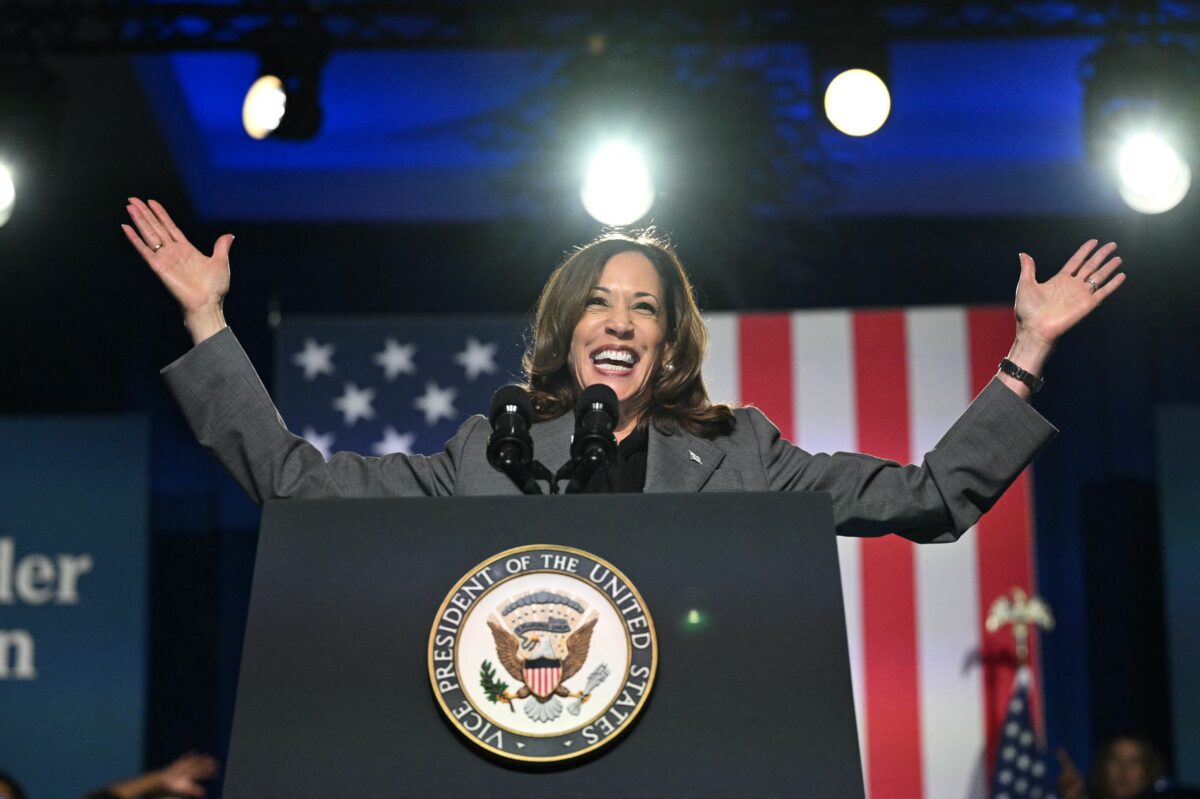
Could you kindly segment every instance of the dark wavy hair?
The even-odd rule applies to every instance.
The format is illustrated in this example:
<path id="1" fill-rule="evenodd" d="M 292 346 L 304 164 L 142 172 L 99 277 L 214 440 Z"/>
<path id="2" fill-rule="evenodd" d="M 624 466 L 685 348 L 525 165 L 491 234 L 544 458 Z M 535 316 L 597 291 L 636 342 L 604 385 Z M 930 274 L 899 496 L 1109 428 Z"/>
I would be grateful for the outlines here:
<path id="1" fill-rule="evenodd" d="M 578 391 L 566 362 L 573 332 L 608 261 L 618 254 L 631 251 L 644 255 L 653 265 L 664 288 L 665 339 L 670 356 L 669 367 L 660 358 L 651 375 L 649 403 L 640 420 L 641 425 L 653 424 L 661 433 L 672 434 L 682 430 L 709 439 L 731 433 L 736 422 L 729 406 L 710 402 L 701 372 L 709 336 L 694 297 L 694 291 L 682 262 L 669 242 L 651 229 L 629 235 L 612 231 L 570 253 L 551 275 L 540 295 L 523 365 L 537 421 L 546 421 L 573 410 Z"/>

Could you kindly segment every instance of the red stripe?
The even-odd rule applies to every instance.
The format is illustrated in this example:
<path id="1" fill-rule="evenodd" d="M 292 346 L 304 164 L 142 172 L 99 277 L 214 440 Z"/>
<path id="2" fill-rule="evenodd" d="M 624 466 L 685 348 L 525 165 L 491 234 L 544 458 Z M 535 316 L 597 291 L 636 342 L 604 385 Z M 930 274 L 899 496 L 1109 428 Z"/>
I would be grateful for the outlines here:
<path id="1" fill-rule="evenodd" d="M 561 672 L 560 668 L 535 668 L 527 670 L 528 687 L 536 694 L 540 696 L 548 696 L 557 686 Z"/>
<path id="2" fill-rule="evenodd" d="M 739 352 L 738 363 L 741 403 L 755 405 L 779 428 L 784 438 L 795 441 L 792 387 L 792 353 L 789 314 L 750 314 L 739 316 Z"/>
<path id="3" fill-rule="evenodd" d="M 1032 596 L 1034 590 L 1032 559 L 1033 536 L 1031 478 L 1028 468 L 976 526 L 982 657 L 984 667 L 984 716 L 987 734 L 987 771 L 989 779 L 994 766 L 997 741 L 1015 676 L 1015 648 L 1010 627 L 992 635 L 982 628 L 992 601 L 1019 586 Z M 977 393 L 995 376 L 1000 359 L 1009 351 L 1014 335 L 1013 313 L 1009 308 L 982 308 L 968 310 L 968 333 L 973 393 Z M 1040 703 L 1039 698 L 1040 672 L 1034 634 L 1030 649 L 1033 678 L 1030 695 L 1034 721 L 1040 726 Z"/>
<path id="4" fill-rule="evenodd" d="M 888 799 L 920 799 L 923 793 L 915 595 L 915 570 L 913 544 L 897 536 L 863 540 L 861 550 L 861 580 L 863 595 L 864 684 L 865 692 L 868 795 Z M 858 440 L 859 451 L 908 463 L 910 459 L 910 424 L 907 371 L 907 347 L 903 312 L 856 312 L 853 317 Z"/>

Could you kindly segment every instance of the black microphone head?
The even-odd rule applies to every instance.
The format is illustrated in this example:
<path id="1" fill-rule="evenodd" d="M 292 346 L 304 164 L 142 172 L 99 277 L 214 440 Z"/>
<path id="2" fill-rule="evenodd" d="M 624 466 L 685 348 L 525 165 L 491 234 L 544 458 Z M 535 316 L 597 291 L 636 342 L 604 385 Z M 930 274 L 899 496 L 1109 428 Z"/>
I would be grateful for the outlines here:
<path id="1" fill-rule="evenodd" d="M 597 404 L 601 405 L 603 412 L 611 418 L 613 430 L 619 428 L 619 402 L 614 390 L 606 384 L 598 383 L 585 388 L 578 398 L 575 411 L 576 417 L 580 418 L 591 409 L 593 405 Z"/>
<path id="2" fill-rule="evenodd" d="M 529 426 L 532 422 L 533 411 L 531 398 L 528 393 L 521 385 L 510 384 L 502 387 L 494 393 L 490 403 L 489 418 L 490 424 L 495 427 L 498 415 L 508 412 L 510 407 L 515 407 L 516 411 Z"/>

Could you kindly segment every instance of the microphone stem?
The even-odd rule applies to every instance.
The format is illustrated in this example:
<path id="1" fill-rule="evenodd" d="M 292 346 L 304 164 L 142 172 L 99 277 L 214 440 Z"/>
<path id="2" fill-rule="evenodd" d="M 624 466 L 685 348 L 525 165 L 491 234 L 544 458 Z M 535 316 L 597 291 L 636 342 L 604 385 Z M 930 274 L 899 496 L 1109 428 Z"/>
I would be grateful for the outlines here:
<path id="1" fill-rule="evenodd" d="M 501 469 L 525 495 L 542 495 L 542 490 L 531 473 L 529 468 L 516 459 L 511 457 L 512 453 L 507 451 L 502 451 L 500 458 Z"/>
<path id="2" fill-rule="evenodd" d="M 581 456 L 565 493 L 581 493 L 596 472 L 608 464 L 603 449 L 592 445 L 586 449 Z"/>

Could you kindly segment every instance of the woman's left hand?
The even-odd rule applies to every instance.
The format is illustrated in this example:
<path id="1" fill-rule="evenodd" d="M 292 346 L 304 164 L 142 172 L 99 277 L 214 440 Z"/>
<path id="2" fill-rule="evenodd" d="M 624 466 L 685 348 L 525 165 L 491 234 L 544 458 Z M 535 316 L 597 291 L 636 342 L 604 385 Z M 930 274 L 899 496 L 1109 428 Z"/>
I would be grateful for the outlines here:
<path id="1" fill-rule="evenodd" d="M 1081 246 L 1060 270 L 1044 283 L 1037 282 L 1034 261 L 1028 254 L 1020 254 L 1021 272 L 1016 292 L 1015 311 L 1019 336 L 1028 335 L 1051 347 L 1061 336 L 1091 312 L 1124 282 L 1125 274 L 1118 271 L 1122 263 L 1120 257 L 1110 257 L 1118 246 L 1111 242 L 1100 247 L 1097 240 L 1090 240 Z"/>
<path id="2" fill-rule="evenodd" d="M 1020 253 L 1021 271 L 1016 291 L 1015 310 L 1017 325 L 1016 337 L 1007 357 L 1010 361 L 1034 376 L 1044 376 L 1045 364 L 1058 339 L 1092 311 L 1124 282 L 1125 274 L 1118 271 L 1122 263 L 1120 257 L 1111 257 L 1117 245 L 1111 242 L 1097 249 L 1097 240 L 1090 240 L 1080 247 L 1077 251 L 1057 273 L 1043 283 L 1037 282 L 1034 261 L 1028 254 Z M 996 376 L 1023 399 L 1028 400 L 1033 392 L 1029 386 L 1001 370 Z"/>

